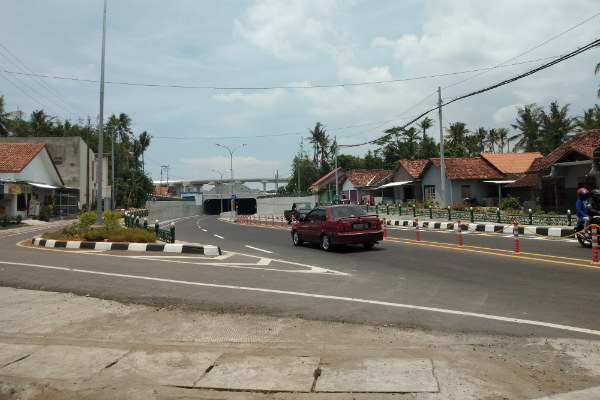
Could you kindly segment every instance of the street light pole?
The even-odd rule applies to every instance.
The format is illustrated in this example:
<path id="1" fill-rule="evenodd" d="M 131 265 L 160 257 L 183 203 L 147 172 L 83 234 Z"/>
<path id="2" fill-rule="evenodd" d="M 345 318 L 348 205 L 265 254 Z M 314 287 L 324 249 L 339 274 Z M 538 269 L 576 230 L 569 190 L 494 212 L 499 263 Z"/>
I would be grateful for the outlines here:
<path id="1" fill-rule="evenodd" d="M 219 175 L 220 173 L 220 180 L 221 186 L 223 182 L 223 177 L 224 173 L 229 171 L 230 170 L 226 170 L 222 172 L 212 169 L 212 171 L 217 172 Z M 221 214 L 223 213 L 223 209 L 222 196 L 222 187 L 221 187 L 219 191 L 220 193 L 220 198 Z"/>
<path id="2" fill-rule="evenodd" d="M 216 143 L 217 146 L 222 147 L 228 150 L 230 154 L 230 165 L 231 187 L 231 197 L 230 202 L 231 220 L 233 220 L 234 213 L 233 206 L 233 199 L 234 191 L 233 184 L 234 186 L 233 175 L 233 163 L 232 165 L 233 154 L 237 149 L 241 147 L 246 146 L 246 144 L 243 144 L 239 146 L 234 148 L 233 150 L 229 149 L 229 147 Z"/>

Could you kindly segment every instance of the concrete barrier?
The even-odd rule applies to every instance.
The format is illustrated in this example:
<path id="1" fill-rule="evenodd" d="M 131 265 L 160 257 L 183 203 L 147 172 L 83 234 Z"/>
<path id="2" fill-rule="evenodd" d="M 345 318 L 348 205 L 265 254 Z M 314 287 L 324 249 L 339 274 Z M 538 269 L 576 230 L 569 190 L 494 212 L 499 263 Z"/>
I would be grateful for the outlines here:
<path id="1" fill-rule="evenodd" d="M 148 221 L 154 223 L 155 219 L 160 222 L 195 215 L 203 214 L 204 210 L 202 205 L 198 205 L 193 201 L 155 201 L 157 202 L 148 201 L 146 204 L 146 208 L 149 212 Z"/>
<path id="2" fill-rule="evenodd" d="M 257 214 L 264 215 L 283 215 L 284 210 L 290 210 L 293 203 L 298 202 L 310 202 L 314 207 L 316 199 L 315 196 L 305 196 L 303 197 L 279 197 L 261 198 L 257 199 Z"/>

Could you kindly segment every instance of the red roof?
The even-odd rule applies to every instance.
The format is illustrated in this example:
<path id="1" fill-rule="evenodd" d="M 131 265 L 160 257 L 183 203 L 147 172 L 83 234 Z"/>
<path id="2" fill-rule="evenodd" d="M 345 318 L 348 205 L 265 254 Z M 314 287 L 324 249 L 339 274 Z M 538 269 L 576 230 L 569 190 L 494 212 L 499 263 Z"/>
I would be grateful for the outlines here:
<path id="1" fill-rule="evenodd" d="M 368 186 L 375 186 L 381 184 L 385 180 L 392 174 L 392 170 L 351 170 L 346 172 L 346 177 L 355 187 Z"/>
<path id="2" fill-rule="evenodd" d="M 530 152 L 528 153 L 481 153 L 480 156 L 498 170 L 504 174 L 521 174 L 527 171 L 535 159 L 542 157 L 542 154 L 538 152 Z"/>
<path id="3" fill-rule="evenodd" d="M 505 177 L 497 170 L 491 166 L 480 157 L 473 157 L 471 158 L 445 158 L 445 174 L 447 178 L 452 180 L 469 179 L 501 179 Z M 439 169 L 441 169 L 441 163 L 440 158 L 431 158 L 429 161 Z"/>
<path id="4" fill-rule="evenodd" d="M 596 147 L 600 146 L 600 129 L 596 129 L 579 133 L 553 151 L 545 157 L 537 164 L 531 166 L 529 172 L 539 171 L 550 167 L 551 165 L 567 155 L 574 152 L 578 153 L 589 159 L 593 159 L 593 152 Z"/>
<path id="5" fill-rule="evenodd" d="M 9 173 L 17 173 L 22 171 L 33 159 L 40 151 L 45 148 L 45 144 L 41 143 L 0 143 L 0 172 Z"/>
<path id="6" fill-rule="evenodd" d="M 398 163 L 400 165 L 409 173 L 409 175 L 415 179 L 420 177 L 424 171 L 430 160 L 399 160 Z"/>
<path id="7" fill-rule="evenodd" d="M 319 185 L 328 179 L 331 178 L 335 180 L 335 176 L 336 170 L 338 173 L 338 186 L 343 181 L 344 177 L 344 170 L 340 167 L 338 167 L 337 170 L 335 169 L 330 172 L 309 186 L 309 190 L 317 190 L 319 189 Z"/>

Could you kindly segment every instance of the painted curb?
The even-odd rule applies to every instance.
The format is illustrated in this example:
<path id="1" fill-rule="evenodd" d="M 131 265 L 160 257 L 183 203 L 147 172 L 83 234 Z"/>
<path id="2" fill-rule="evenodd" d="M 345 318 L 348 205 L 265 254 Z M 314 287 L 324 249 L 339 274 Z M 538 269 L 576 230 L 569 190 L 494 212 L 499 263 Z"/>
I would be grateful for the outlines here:
<path id="1" fill-rule="evenodd" d="M 564 237 L 573 235 L 576 231 L 572 228 L 556 227 L 543 227 L 527 226 L 525 230 L 523 226 L 519 225 L 518 228 L 518 233 L 521 235 L 525 234 L 538 235 L 553 237 Z M 480 224 L 471 223 L 465 224 L 464 222 L 460 228 L 464 231 L 471 229 L 479 232 L 512 234 L 513 230 L 512 226 L 508 225 Z M 425 226 L 436 229 L 457 229 L 457 225 L 452 222 L 419 221 L 419 227 Z M 399 226 L 416 226 L 416 222 L 413 220 L 388 220 L 390 225 Z"/>
<path id="2" fill-rule="evenodd" d="M 101 250 L 119 250 L 143 252 L 145 251 L 175 253 L 188 253 L 208 255 L 212 256 L 221 255 L 221 249 L 217 246 L 207 245 L 203 246 L 199 245 L 170 244 L 144 243 L 124 243 L 102 242 L 62 241 L 38 238 L 32 238 L 32 244 L 43 247 L 56 248 L 82 249 Z"/>

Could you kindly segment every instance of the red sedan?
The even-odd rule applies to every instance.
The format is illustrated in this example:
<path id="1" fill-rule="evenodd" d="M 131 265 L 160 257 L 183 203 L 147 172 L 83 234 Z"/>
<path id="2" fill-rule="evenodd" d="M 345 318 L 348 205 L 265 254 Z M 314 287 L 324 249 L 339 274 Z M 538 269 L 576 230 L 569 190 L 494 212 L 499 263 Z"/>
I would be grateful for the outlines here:
<path id="1" fill-rule="evenodd" d="M 294 246 L 299 246 L 304 242 L 310 242 L 319 243 L 324 251 L 330 251 L 333 245 L 344 244 L 361 244 L 367 249 L 373 248 L 374 244 L 383 239 L 383 232 L 380 220 L 377 215 L 367 215 L 361 207 L 354 205 L 333 205 L 317 207 L 312 210 L 296 224 L 292 228 L 291 233 Z"/>

